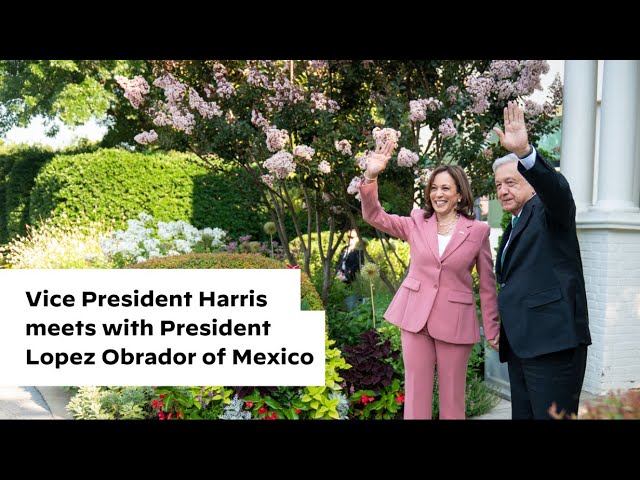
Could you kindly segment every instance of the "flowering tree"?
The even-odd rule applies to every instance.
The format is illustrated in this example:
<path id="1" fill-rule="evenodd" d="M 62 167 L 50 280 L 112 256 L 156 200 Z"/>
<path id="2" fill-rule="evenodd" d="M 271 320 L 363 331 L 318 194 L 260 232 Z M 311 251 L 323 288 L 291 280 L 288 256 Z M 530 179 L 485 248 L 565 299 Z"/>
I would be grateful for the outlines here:
<path id="1" fill-rule="evenodd" d="M 316 232 L 323 273 L 322 299 L 326 302 L 333 277 L 332 261 L 347 228 L 357 228 L 356 217 L 360 211 L 357 187 L 374 144 L 392 137 L 400 142 L 395 166 L 384 177 L 411 187 L 405 189 L 407 211 L 420 195 L 429 170 L 441 163 L 456 163 L 466 168 L 477 196 L 490 192 L 490 162 L 499 143 L 491 135 L 491 128 L 502 119 L 502 109 L 508 100 L 521 98 L 539 87 L 540 75 L 548 70 L 547 62 L 535 61 L 244 61 L 173 61 L 153 62 L 153 79 L 115 77 L 133 107 L 143 112 L 149 127 L 134 138 L 139 144 L 181 144 L 196 154 L 206 165 L 215 168 L 210 161 L 213 154 L 242 166 L 269 206 L 272 218 L 290 264 L 299 263 L 290 248 L 286 222 L 288 217 L 300 242 L 304 269 L 310 275 L 311 233 Z M 526 108 L 532 140 L 550 128 L 549 122 L 561 100 L 559 82 L 553 98 L 542 107 L 528 102 Z M 395 272 L 395 278 L 381 277 L 393 292 L 404 272 Z M 329 228 L 329 242 L 323 245 L 319 233 Z M 387 258 L 394 253 L 392 249 L 384 249 Z"/>

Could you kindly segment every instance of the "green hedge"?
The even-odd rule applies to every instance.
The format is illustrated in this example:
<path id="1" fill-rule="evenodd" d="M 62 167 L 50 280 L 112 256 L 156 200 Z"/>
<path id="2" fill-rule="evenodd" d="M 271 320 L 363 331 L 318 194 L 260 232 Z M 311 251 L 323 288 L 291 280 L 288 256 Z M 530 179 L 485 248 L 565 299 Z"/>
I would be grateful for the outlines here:
<path id="1" fill-rule="evenodd" d="M 185 220 L 198 228 L 218 227 L 228 231 L 232 237 L 250 233 L 255 235 L 262 232 L 262 224 L 269 219 L 265 210 L 260 204 L 259 196 L 255 189 L 247 188 L 247 183 L 240 173 L 220 161 L 216 165 L 220 170 L 212 171 L 195 162 L 195 157 L 179 153 L 134 153 L 119 149 L 103 149 L 95 152 L 75 155 L 57 155 L 44 167 L 38 176 L 31 194 L 29 222 L 38 222 L 40 218 L 67 216 L 72 219 L 81 218 L 98 221 L 114 221 L 114 228 L 124 228 L 128 219 L 135 218 L 142 210 L 162 221 Z"/>
<path id="2" fill-rule="evenodd" d="M 205 253 L 196 255 L 192 253 L 153 259 L 125 267 L 137 269 L 279 269 L 286 268 L 284 263 L 258 254 Z M 301 272 L 302 283 L 301 288 L 301 299 L 306 309 L 311 310 L 324 310 L 320 297 L 309 279 L 304 272 Z"/>
<path id="3" fill-rule="evenodd" d="M 29 219 L 30 201 L 30 195 L 35 179 L 43 165 L 49 161 L 54 155 L 53 151 L 37 147 L 28 147 L 21 146 L 7 149 L 0 153 L 0 244 L 6 243 L 17 235 L 26 235 L 26 225 Z"/>

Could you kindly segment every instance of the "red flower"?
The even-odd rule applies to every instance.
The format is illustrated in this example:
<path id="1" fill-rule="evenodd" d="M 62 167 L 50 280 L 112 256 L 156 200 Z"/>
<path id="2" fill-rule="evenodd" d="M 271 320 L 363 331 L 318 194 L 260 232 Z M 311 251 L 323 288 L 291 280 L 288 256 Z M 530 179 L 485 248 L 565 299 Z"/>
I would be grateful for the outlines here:
<path id="1" fill-rule="evenodd" d="M 361 397 L 361 403 L 362 401 L 363 405 L 366 405 L 368 402 L 368 398 L 366 394 L 363 394 Z"/>
<path id="2" fill-rule="evenodd" d="M 167 419 L 170 420 L 172 418 L 172 414 L 171 412 L 167 415 Z"/>
<path id="3" fill-rule="evenodd" d="M 257 412 L 259 414 L 264 414 L 268 411 L 267 408 L 263 407 L 260 407 Z"/>
<path id="4" fill-rule="evenodd" d="M 288 264 L 287 263 L 287 268 L 290 269 L 300 269 L 300 266 L 298 265 L 292 266 Z"/>
<path id="5" fill-rule="evenodd" d="M 370 402 L 372 402 L 376 399 L 373 397 L 368 397 L 368 401 Z"/>
<path id="6" fill-rule="evenodd" d="M 404 403 L 405 399 L 405 396 L 403 392 L 399 390 L 398 395 L 396 398 L 396 401 L 399 403 Z"/>
<path id="7" fill-rule="evenodd" d="M 278 419 L 278 416 L 276 412 L 273 412 L 272 417 L 270 417 L 274 420 Z"/>
<path id="8" fill-rule="evenodd" d="M 296 414 L 300 414 L 301 410 L 301 409 L 296 408 L 295 410 Z"/>
<path id="9" fill-rule="evenodd" d="M 249 409 L 253 407 L 253 402 L 246 402 L 246 408 Z"/>
<path id="10" fill-rule="evenodd" d="M 159 412 L 158 414 L 159 420 L 165 420 L 165 416 L 164 412 Z"/>
<path id="11" fill-rule="evenodd" d="M 183 415 L 181 411 L 178 411 L 177 413 L 177 417 L 178 419 L 182 419 L 183 417 Z"/>
<path id="12" fill-rule="evenodd" d="M 160 399 L 164 399 L 165 395 L 164 394 L 160 394 L 159 397 Z"/>

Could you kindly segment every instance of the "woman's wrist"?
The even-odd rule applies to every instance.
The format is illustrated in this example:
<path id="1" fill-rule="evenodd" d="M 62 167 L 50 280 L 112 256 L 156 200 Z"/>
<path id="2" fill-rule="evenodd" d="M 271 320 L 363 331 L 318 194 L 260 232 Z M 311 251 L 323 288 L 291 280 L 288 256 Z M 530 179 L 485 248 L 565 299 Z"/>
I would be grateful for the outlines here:
<path id="1" fill-rule="evenodd" d="M 365 170 L 364 175 L 365 180 L 369 182 L 370 183 L 377 181 L 377 175 L 373 176 L 371 176 L 367 175 L 367 170 L 366 172 Z"/>

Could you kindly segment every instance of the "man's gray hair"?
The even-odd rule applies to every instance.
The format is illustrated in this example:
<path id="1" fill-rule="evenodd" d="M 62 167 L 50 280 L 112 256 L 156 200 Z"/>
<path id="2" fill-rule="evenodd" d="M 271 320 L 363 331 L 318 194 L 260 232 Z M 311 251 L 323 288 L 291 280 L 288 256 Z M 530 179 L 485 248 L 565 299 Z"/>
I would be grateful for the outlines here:
<path id="1" fill-rule="evenodd" d="M 514 162 L 514 161 L 518 163 L 519 159 L 514 153 L 510 153 L 506 155 L 495 160 L 492 167 L 493 169 L 494 175 L 497 169 L 497 168 L 507 163 Z"/>

